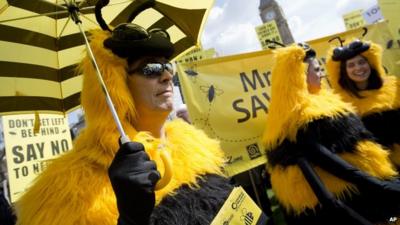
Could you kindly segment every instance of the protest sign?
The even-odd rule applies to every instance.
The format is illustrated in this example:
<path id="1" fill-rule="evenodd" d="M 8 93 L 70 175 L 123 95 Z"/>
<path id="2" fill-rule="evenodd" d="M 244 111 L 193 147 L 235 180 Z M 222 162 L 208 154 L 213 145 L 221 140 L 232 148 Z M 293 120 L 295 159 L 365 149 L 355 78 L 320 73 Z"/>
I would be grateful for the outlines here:
<path id="1" fill-rule="evenodd" d="M 276 20 L 273 20 L 256 27 L 256 32 L 259 40 L 262 47 L 262 49 L 268 49 L 269 44 L 265 41 L 267 40 L 283 43 L 282 39 L 280 35 L 278 27 L 275 21 Z"/>
<path id="2" fill-rule="evenodd" d="M 370 8 L 363 12 L 363 16 L 367 24 L 371 24 L 376 23 L 382 20 L 383 20 L 383 16 L 380 9 L 379 5 L 375 5 L 371 7 Z"/>
<path id="3" fill-rule="evenodd" d="M 68 125 L 68 120 L 61 115 L 41 114 L 39 118 L 35 118 L 35 114 L 23 114 L 21 115 L 11 115 L 3 116 L 3 126 L 6 156 L 8 173 L 10 188 L 11 201 L 14 203 L 29 186 L 38 174 L 40 174 L 46 167 L 50 160 L 55 158 L 68 151 L 72 148 L 72 143 Z M 36 133 L 34 132 L 35 122 L 40 124 Z"/>
<path id="4" fill-rule="evenodd" d="M 366 23 L 362 13 L 362 10 L 357 10 L 343 15 L 343 19 L 345 24 L 346 30 L 349 30 L 359 28 L 365 25 Z"/>

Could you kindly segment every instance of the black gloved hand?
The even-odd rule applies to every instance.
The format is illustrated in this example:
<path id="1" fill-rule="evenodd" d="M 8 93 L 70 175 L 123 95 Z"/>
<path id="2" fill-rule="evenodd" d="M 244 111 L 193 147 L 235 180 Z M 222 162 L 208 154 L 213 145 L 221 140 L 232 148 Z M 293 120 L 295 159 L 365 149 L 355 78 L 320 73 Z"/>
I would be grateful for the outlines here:
<path id="1" fill-rule="evenodd" d="M 154 161 L 150 161 L 149 157 L 144 150 L 144 146 L 140 143 L 136 142 L 129 142 L 122 145 L 116 155 L 108 171 L 110 180 L 116 196 L 119 213 L 118 225 L 144 225 L 148 224 L 149 219 L 155 204 L 155 198 L 154 189 L 155 185 L 160 178 L 160 175 L 156 168 L 156 165 Z"/>

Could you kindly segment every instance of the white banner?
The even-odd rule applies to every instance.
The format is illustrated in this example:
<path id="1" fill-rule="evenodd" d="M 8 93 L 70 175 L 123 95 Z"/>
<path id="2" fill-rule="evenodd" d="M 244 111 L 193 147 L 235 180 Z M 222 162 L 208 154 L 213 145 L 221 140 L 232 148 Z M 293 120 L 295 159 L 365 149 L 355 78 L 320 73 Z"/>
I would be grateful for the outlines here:
<path id="1" fill-rule="evenodd" d="M 381 20 L 383 20 L 383 16 L 381 12 L 380 7 L 377 5 L 371 7 L 370 8 L 363 12 L 363 16 L 367 24 L 372 24 L 377 22 Z"/>

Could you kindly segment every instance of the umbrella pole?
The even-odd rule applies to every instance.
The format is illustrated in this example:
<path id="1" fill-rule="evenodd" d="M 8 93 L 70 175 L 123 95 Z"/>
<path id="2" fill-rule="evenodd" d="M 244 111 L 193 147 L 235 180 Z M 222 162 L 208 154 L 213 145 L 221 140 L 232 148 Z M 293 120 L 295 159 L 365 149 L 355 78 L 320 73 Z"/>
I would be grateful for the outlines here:
<path id="1" fill-rule="evenodd" d="M 92 63 L 95 68 L 97 77 L 100 84 L 103 92 L 105 95 L 106 101 L 109 108 L 112 114 L 114 120 L 117 126 L 117 128 L 121 136 L 120 140 L 121 144 L 122 144 L 126 143 L 130 141 L 129 137 L 126 134 L 123 128 L 110 96 L 103 79 L 99 68 L 92 51 L 88 40 L 86 35 L 81 26 L 82 22 L 79 17 L 78 13 L 79 9 L 74 3 L 73 3 L 68 6 L 68 10 L 72 19 L 78 27 L 80 31 L 84 38 L 87 51 L 89 55 L 89 57 Z"/>

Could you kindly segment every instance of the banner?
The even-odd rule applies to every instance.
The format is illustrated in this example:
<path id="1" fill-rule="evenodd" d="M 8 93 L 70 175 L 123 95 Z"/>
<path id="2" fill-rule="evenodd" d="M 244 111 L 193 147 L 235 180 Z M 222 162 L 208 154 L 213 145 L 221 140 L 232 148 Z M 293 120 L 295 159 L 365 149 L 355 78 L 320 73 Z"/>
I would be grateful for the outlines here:
<path id="1" fill-rule="evenodd" d="M 187 105 L 191 121 L 198 128 L 203 130 L 211 137 L 219 140 L 227 158 L 227 165 L 225 169 L 227 175 L 231 176 L 255 167 L 266 162 L 265 149 L 260 140 L 264 129 L 270 98 L 271 71 L 274 60 L 271 49 L 257 52 L 181 64 L 177 64 L 178 73 L 183 95 Z M 371 40 L 380 44 L 385 48 L 383 55 L 383 64 L 390 74 L 400 74 L 400 65 L 395 64 L 400 58 L 400 52 L 396 49 L 387 49 L 387 44 L 392 38 L 386 23 L 382 22 L 365 27 L 333 35 L 308 42 L 316 51 L 320 63 L 324 64 L 326 60 L 325 56 L 329 48 L 341 45 L 338 41 L 332 39 L 337 36 L 350 41 L 355 38 L 362 38 L 362 34 L 365 33 L 364 40 Z M 327 83 L 325 78 L 323 82 Z"/>
<path id="2" fill-rule="evenodd" d="M 13 115 L 3 116 L 3 127 L 8 174 L 10 189 L 11 201 L 15 202 L 28 187 L 38 174 L 46 168 L 46 164 L 52 159 L 68 151 L 72 148 L 72 144 L 67 119 L 60 115 L 46 114 L 40 114 L 40 118 L 36 118 L 40 124 L 38 128 L 38 133 L 34 133 L 35 118 L 35 114 L 23 114 L 19 115 Z"/>
<path id="3" fill-rule="evenodd" d="M 262 49 L 268 49 L 269 44 L 265 42 L 267 41 L 265 40 L 277 41 L 275 42 L 283 43 L 282 39 L 280 35 L 278 27 L 275 21 L 276 20 L 273 20 L 256 27 L 255 29 L 259 40 L 262 47 Z"/>
<path id="4" fill-rule="evenodd" d="M 363 16 L 362 10 L 357 10 L 343 15 L 343 19 L 345 24 L 346 30 L 349 30 L 359 28 L 365 25 L 366 23 Z"/>
<path id="5" fill-rule="evenodd" d="M 268 105 L 270 97 L 270 77 L 271 73 L 269 69 L 272 65 L 270 49 L 265 51 L 249 54 L 202 61 L 200 61 L 195 64 L 178 64 L 178 73 L 184 98 L 186 102 L 192 123 L 198 128 L 203 129 L 208 135 L 221 141 L 221 145 L 226 154 L 228 166 L 225 169 L 228 176 L 231 176 L 266 162 L 265 152 L 260 140 L 265 124 L 265 117 L 268 111 Z"/>

